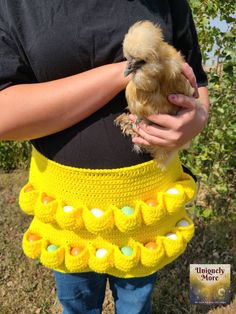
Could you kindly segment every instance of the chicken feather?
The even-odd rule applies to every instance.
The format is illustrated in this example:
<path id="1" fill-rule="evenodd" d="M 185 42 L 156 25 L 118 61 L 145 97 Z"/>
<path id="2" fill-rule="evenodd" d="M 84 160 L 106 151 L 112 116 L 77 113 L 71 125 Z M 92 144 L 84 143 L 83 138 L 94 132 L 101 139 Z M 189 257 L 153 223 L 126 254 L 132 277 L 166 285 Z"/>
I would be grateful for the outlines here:
<path id="1" fill-rule="evenodd" d="M 140 21 L 131 26 L 123 41 L 123 51 L 125 58 L 129 61 L 125 71 L 125 75 L 132 73 L 132 77 L 126 88 L 125 92 L 129 111 L 136 116 L 139 122 L 143 120 L 148 123 L 148 117 L 152 114 L 164 113 L 173 115 L 177 114 L 179 108 L 168 101 L 168 95 L 178 93 L 189 96 L 193 96 L 193 89 L 188 81 L 182 73 L 182 66 L 185 61 L 182 55 L 175 48 L 164 41 L 161 28 L 149 21 Z M 162 170 L 166 167 L 176 154 L 176 150 L 171 151 L 157 146 L 145 146 L 134 144 L 135 151 L 139 152 L 144 150 L 150 153 Z M 116 117 L 115 124 L 121 128 L 122 132 L 126 135 L 137 136 L 133 129 L 132 122 L 130 121 L 128 112 Z"/>

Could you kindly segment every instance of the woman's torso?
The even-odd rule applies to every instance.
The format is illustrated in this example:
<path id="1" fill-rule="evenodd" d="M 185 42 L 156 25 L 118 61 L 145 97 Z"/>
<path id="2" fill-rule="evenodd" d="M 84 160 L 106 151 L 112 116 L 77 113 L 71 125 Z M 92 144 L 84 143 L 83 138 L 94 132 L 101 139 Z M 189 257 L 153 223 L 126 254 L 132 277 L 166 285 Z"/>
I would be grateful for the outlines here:
<path id="1" fill-rule="evenodd" d="M 168 1 L 164 1 L 92 0 L 81 1 L 55 0 L 41 2 L 34 0 L 28 1 L 7 1 L 10 30 L 25 62 L 30 66 L 34 74 L 36 82 L 45 82 L 73 75 L 105 64 L 123 61 L 122 44 L 124 36 L 128 29 L 135 21 L 147 19 L 159 24 L 162 28 L 166 40 L 172 44 L 172 27 L 168 4 Z M 32 141 L 33 145 L 45 156 L 60 163 L 76 167 L 97 168 L 118 168 L 137 164 L 152 159 L 148 154 L 138 154 L 133 151 L 131 139 L 123 136 L 119 128 L 114 125 L 114 119 L 125 110 L 127 105 L 124 92 L 121 92 L 104 107 L 81 122 L 63 131 L 41 138 Z"/>

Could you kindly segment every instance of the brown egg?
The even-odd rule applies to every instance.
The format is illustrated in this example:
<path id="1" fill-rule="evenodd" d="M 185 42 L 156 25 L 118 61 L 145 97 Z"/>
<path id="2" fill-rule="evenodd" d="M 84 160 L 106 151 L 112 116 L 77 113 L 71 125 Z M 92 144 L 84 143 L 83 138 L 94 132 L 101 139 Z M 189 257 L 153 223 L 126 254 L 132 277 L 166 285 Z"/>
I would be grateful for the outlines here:
<path id="1" fill-rule="evenodd" d="M 81 247 L 76 247 L 72 248 L 70 252 L 72 256 L 77 256 L 82 252 L 83 248 Z"/>
<path id="2" fill-rule="evenodd" d="M 30 233 L 27 238 L 29 242 L 32 242 L 40 240 L 42 238 L 40 236 L 36 234 Z"/>
<path id="3" fill-rule="evenodd" d="M 30 185 L 26 187 L 24 191 L 26 192 L 26 193 L 31 191 L 35 189 L 32 187 L 34 186 Z"/>
<path id="4" fill-rule="evenodd" d="M 157 244 L 155 242 L 151 241 L 145 244 L 146 249 L 147 248 L 153 250 L 157 248 Z"/>
<path id="5" fill-rule="evenodd" d="M 43 195 L 42 202 L 43 204 L 47 204 L 54 200 L 55 199 L 49 196 L 45 195 L 44 197 Z"/>
<path id="6" fill-rule="evenodd" d="M 152 206 L 153 207 L 157 205 L 157 201 L 154 199 L 149 199 L 146 201 L 145 202 L 148 206 Z"/>

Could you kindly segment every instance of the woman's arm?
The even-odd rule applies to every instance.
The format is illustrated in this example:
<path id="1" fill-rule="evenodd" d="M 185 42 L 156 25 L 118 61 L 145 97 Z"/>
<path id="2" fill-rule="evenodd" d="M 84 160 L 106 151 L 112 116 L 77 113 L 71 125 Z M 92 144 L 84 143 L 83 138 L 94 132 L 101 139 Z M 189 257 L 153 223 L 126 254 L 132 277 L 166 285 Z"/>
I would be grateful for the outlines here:
<path id="1" fill-rule="evenodd" d="M 12 86 L 0 91 L 0 140 L 23 140 L 32 139 L 45 136 L 60 131 L 73 125 L 84 119 L 102 107 L 107 103 L 117 94 L 126 87 L 129 78 L 125 78 L 123 74 L 126 62 L 120 62 L 99 67 L 73 76 L 44 83 L 26 84 Z"/>

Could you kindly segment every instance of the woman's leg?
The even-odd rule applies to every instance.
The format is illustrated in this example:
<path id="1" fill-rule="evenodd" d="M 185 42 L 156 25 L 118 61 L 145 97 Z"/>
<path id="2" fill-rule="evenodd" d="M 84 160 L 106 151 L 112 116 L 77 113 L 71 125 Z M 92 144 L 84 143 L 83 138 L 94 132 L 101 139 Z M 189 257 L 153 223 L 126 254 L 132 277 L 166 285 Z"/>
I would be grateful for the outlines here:
<path id="1" fill-rule="evenodd" d="M 131 278 L 126 279 L 114 277 L 109 275 L 110 288 L 112 292 L 114 298 L 116 311 L 117 314 L 126 314 L 124 313 L 133 314 L 151 314 L 151 298 L 153 290 L 157 275 L 157 273 L 155 273 L 147 277 Z"/>
<path id="2" fill-rule="evenodd" d="M 106 284 L 107 275 L 98 274 L 93 272 L 81 273 L 66 273 L 54 272 L 56 283 L 57 293 L 59 300 L 63 307 L 63 314 L 94 314 L 101 313 L 102 309 L 102 306 L 105 294 Z"/>

